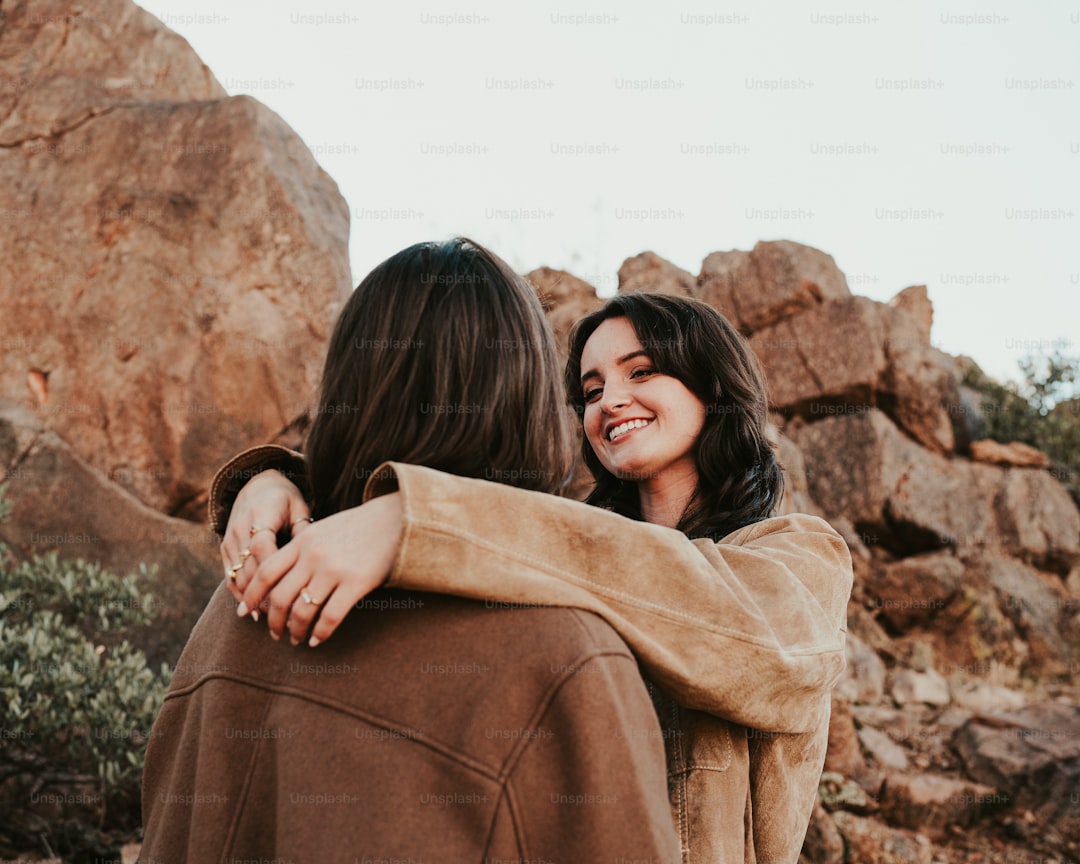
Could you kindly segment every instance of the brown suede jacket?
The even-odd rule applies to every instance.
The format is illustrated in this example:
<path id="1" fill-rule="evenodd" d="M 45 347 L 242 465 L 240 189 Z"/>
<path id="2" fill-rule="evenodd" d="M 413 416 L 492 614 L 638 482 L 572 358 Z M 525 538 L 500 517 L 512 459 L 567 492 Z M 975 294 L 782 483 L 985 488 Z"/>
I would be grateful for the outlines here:
<path id="1" fill-rule="evenodd" d="M 823 519 L 803 514 L 771 518 L 735 531 L 720 542 L 689 539 L 679 531 L 635 521 L 578 502 L 411 465 L 386 463 L 368 484 L 364 500 L 397 489 L 402 495 L 405 532 L 388 587 L 447 593 L 503 604 L 543 604 L 595 611 L 619 632 L 656 686 L 668 762 L 668 789 L 684 862 L 797 862 L 811 813 L 827 746 L 830 692 L 843 670 L 847 604 L 852 586 L 851 558 L 843 539 Z M 238 489 L 261 460 L 272 459 L 303 487 L 302 456 L 273 447 L 249 451 L 218 473 L 211 499 L 212 519 L 220 534 Z"/>
<path id="2" fill-rule="evenodd" d="M 643 861 L 676 864 L 680 851 L 664 789 L 665 759 L 660 726 L 632 654 L 610 626 L 591 613 L 567 608 L 512 609 L 444 595 L 382 590 L 370 594 L 319 651 L 298 650 L 269 638 L 264 625 L 236 617 L 234 599 L 221 586 L 192 632 L 152 731 L 144 768 L 142 864 L 193 864 L 367 862 L 516 862 L 559 862 Z"/>

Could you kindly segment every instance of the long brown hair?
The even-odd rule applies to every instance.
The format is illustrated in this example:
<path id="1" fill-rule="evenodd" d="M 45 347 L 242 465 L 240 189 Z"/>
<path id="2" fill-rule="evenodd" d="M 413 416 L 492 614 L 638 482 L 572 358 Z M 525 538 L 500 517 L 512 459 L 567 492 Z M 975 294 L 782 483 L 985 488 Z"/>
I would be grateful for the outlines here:
<path id="1" fill-rule="evenodd" d="M 392 460 L 424 465 L 460 475 L 494 480 L 549 493 L 562 486 L 570 472 L 572 444 L 565 398 L 553 338 L 533 289 L 496 255 L 475 242 L 461 237 L 442 243 L 431 242 L 412 245 L 378 265 L 356 288 L 341 312 L 329 344 L 318 411 L 306 445 L 316 518 L 360 504 L 365 483 L 381 462 Z"/>
<path id="2" fill-rule="evenodd" d="M 570 349 L 565 378 L 569 399 L 580 417 L 586 410 L 581 380 L 581 356 L 586 342 L 604 320 L 626 317 L 657 370 L 680 380 L 706 406 L 706 419 L 694 449 L 698 486 L 677 527 L 691 537 L 710 537 L 716 541 L 736 529 L 768 517 L 779 502 L 783 489 L 783 475 L 766 435 L 768 401 L 764 372 L 745 340 L 720 313 L 701 301 L 670 295 L 635 293 L 615 296 L 600 309 L 577 322 L 569 337 Z M 636 483 L 619 479 L 603 467 L 586 438 L 582 438 L 582 456 L 597 483 L 587 502 L 641 520 L 640 498 Z"/>

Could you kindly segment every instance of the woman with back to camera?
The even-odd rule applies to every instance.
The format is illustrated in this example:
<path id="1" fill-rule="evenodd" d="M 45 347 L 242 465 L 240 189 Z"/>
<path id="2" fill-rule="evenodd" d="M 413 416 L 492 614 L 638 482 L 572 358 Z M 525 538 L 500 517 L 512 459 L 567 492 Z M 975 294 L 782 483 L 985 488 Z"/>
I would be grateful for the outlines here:
<path id="1" fill-rule="evenodd" d="M 221 547 L 241 614 L 266 607 L 271 633 L 318 646 L 358 600 L 380 584 L 513 603 L 577 606 L 597 612 L 612 624 L 635 653 L 653 687 L 668 754 L 669 794 L 685 861 L 797 861 L 810 816 L 827 745 L 830 693 L 843 668 L 846 607 L 852 580 L 850 556 L 841 537 L 822 519 L 802 514 L 770 518 L 782 491 L 782 474 L 766 437 L 767 405 L 764 377 L 748 346 L 723 317 L 699 301 L 660 295 L 618 295 L 573 330 L 566 380 L 572 403 L 583 420 L 583 456 L 597 482 L 587 504 L 391 462 L 366 503 L 326 521 L 300 525 L 295 538 L 275 552 L 270 531 L 248 540 L 254 527 L 282 528 L 308 515 L 301 491 L 274 470 L 255 476 L 237 497 Z M 217 526 L 231 503 L 219 493 Z M 373 543 L 358 551 L 354 538 L 361 530 Z"/>
<path id="2" fill-rule="evenodd" d="M 669 813 L 661 729 L 634 656 L 610 625 L 594 614 L 568 607 L 489 609 L 484 603 L 452 596 L 381 590 L 351 614 L 330 642 L 306 658 L 235 615 L 236 603 L 221 586 L 191 633 L 150 736 L 143 775 L 144 862 L 530 861 L 573 863 L 641 859 L 672 864 L 680 851 Z M 409 246 L 373 269 L 343 306 L 327 350 L 316 422 L 308 441 L 315 494 L 330 526 L 341 509 L 355 507 L 381 463 L 396 458 L 473 476 L 492 468 L 530 488 L 554 492 L 571 466 L 571 431 L 560 364 L 539 303 L 529 285 L 488 250 L 462 239 Z M 501 337 L 529 347 L 497 364 L 479 362 Z M 432 407 L 493 405 L 492 410 L 448 413 L 432 428 Z"/>

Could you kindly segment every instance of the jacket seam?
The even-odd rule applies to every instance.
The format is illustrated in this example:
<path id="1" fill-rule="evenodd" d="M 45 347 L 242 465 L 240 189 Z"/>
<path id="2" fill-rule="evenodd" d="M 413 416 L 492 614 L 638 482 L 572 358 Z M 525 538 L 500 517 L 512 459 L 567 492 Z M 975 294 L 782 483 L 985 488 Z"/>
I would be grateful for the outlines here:
<path id="1" fill-rule="evenodd" d="M 244 812 L 248 796 L 252 785 L 257 762 L 265 745 L 265 741 L 259 740 L 252 752 L 247 768 L 246 775 L 239 794 L 240 799 L 233 811 L 233 818 L 222 846 L 221 864 L 226 864 L 227 852 L 232 850 L 237 830 Z M 260 726 L 263 726 L 272 706 L 274 700 L 272 692 L 264 705 L 260 720 Z"/>
<path id="2" fill-rule="evenodd" d="M 547 692 L 539 699 L 533 716 L 527 725 L 528 729 L 535 729 L 550 709 L 559 693 L 568 681 L 572 680 L 572 676 L 578 674 L 580 669 L 592 661 L 608 657 L 620 658 L 633 663 L 636 669 L 636 661 L 627 653 L 616 651 L 601 651 L 596 653 L 586 654 L 584 658 L 567 664 L 561 677 L 552 682 Z M 513 774 L 526 750 L 532 745 L 533 739 L 527 740 L 523 738 L 507 757 L 504 764 L 504 785 L 509 786 L 513 781 Z M 522 824 L 519 839 L 519 846 L 523 851 L 523 858 L 528 859 L 528 839 L 525 835 L 525 828 Z"/>
<path id="3" fill-rule="evenodd" d="M 559 692 L 574 675 L 579 674 L 580 669 L 592 661 L 608 657 L 618 658 L 634 663 L 635 671 L 638 666 L 630 654 L 618 651 L 597 651 L 585 655 L 577 660 L 567 664 L 561 676 L 550 684 L 548 690 L 537 701 L 534 712 L 525 725 L 530 729 L 536 728 L 547 713 Z M 522 738 L 506 757 L 498 778 L 510 778 L 526 749 L 534 742 L 530 739 Z"/>
<path id="4" fill-rule="evenodd" d="M 809 657 L 833 654 L 843 651 L 843 647 L 834 645 L 813 648 L 793 649 L 779 648 L 775 642 L 754 638 L 730 629 L 716 626 L 713 622 L 685 614 L 664 605 L 639 598 L 633 595 L 593 581 L 524 554 L 492 543 L 465 530 L 436 521 L 413 518 L 411 522 L 417 527 L 437 533 L 467 541 L 477 547 L 506 559 L 531 566 L 545 573 L 604 597 L 681 624 L 688 624 L 711 633 L 728 637 L 743 643 L 765 648 L 787 657 Z"/>
<path id="5" fill-rule="evenodd" d="M 212 680 L 230 681 L 266 692 L 272 696 L 287 696 L 303 700 L 363 721 L 377 727 L 409 734 L 402 736 L 413 742 L 436 752 L 448 759 L 495 782 L 502 782 L 502 773 L 496 766 L 488 765 L 423 732 L 401 724 L 394 723 L 378 715 L 362 711 L 314 692 L 290 685 L 271 683 L 233 673 L 211 673 L 193 683 L 169 692 L 163 702 L 188 697 Z"/>

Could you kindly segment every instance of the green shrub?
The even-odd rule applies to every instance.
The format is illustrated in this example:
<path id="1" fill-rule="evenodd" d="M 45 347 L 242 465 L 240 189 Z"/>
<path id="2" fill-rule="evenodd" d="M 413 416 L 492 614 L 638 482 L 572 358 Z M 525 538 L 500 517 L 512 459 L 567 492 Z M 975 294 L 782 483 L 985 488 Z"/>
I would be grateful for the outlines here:
<path id="1" fill-rule="evenodd" d="M 1080 381 L 1080 358 L 1070 358 L 1059 352 L 1040 358 L 1026 357 L 1019 363 L 1024 380 L 1020 383 L 1010 382 L 1003 384 L 987 377 L 974 363 L 965 372 L 964 381 L 983 396 L 980 436 L 1003 442 L 1020 441 L 1042 450 L 1053 461 L 1052 472 L 1063 484 L 1080 507 L 1080 397 L 1077 392 Z"/>
<path id="2" fill-rule="evenodd" d="M 53 552 L 16 563 L 7 548 L 0 544 L 0 745 L 0 809 L 8 810 L 8 818 L 0 822 L 0 839 L 13 850 L 32 848 L 76 858 L 109 850 L 101 832 L 134 829 L 138 824 L 141 777 L 146 740 L 172 674 L 165 664 L 157 671 L 148 668 L 145 655 L 122 638 L 129 629 L 151 624 L 153 597 L 144 591 L 154 574 L 145 567 L 123 578 L 84 560 L 62 560 Z M 0 516 L 6 511 L 0 486 Z"/>

